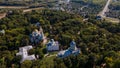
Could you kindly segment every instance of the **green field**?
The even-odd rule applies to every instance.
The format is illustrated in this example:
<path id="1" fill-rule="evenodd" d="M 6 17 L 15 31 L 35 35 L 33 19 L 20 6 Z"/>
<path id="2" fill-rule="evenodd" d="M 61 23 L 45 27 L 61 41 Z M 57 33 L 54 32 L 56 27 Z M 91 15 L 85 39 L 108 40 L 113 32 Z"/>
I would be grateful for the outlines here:
<path id="1" fill-rule="evenodd" d="M 46 59 L 46 57 L 42 59 L 42 63 L 43 63 L 41 66 L 41 68 L 48 68 L 49 67 L 53 68 L 54 67 L 54 63 L 53 59 L 56 57 L 54 56 L 50 57 L 47 57 Z"/>

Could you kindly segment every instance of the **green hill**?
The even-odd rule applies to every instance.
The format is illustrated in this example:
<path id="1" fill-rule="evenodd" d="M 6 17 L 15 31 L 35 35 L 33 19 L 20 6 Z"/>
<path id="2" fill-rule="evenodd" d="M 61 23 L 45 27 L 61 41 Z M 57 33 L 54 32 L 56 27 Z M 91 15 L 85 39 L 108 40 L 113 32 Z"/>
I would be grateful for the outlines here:
<path id="1" fill-rule="evenodd" d="M 43 10 L 39 10 L 30 12 L 25 14 L 21 14 L 21 12 L 18 12 L 14 11 L 13 14 L 7 16 L 7 17 L 0 20 L 0 30 L 4 29 L 5 30 L 5 34 L 0 33 L 0 68 L 14 67 L 15 68 L 23 67 L 28 68 L 40 68 L 44 67 L 47 68 L 51 68 L 51 66 L 55 68 L 90 68 L 97 67 L 99 68 L 103 63 L 108 68 L 120 68 L 115 66 L 119 66 L 120 54 L 119 50 L 120 48 L 120 24 L 113 24 L 108 22 L 96 20 L 95 19 L 94 17 L 89 17 L 91 18 L 87 21 L 83 21 L 83 19 L 81 16 L 60 11 L 50 10 L 45 10 L 47 9 Z M 20 59 L 20 57 L 16 57 L 16 55 L 14 55 L 18 52 L 18 48 L 27 44 L 29 44 L 29 36 L 32 31 L 38 28 L 33 24 L 37 22 L 41 22 L 40 23 L 43 28 L 45 35 L 49 38 L 54 38 L 54 39 L 59 41 L 60 45 L 63 49 L 67 49 L 69 46 L 70 41 L 73 39 L 76 41 L 77 47 L 81 48 L 82 54 L 81 54 L 77 56 L 72 56 L 62 59 L 55 57 L 48 57 L 44 58 L 43 55 L 45 54 L 43 51 L 44 47 L 41 43 L 35 46 L 31 53 L 37 54 L 40 56 L 39 59 L 38 59 L 34 61 L 26 61 L 21 64 L 19 63 Z M 46 60 L 49 58 L 51 60 Z"/>

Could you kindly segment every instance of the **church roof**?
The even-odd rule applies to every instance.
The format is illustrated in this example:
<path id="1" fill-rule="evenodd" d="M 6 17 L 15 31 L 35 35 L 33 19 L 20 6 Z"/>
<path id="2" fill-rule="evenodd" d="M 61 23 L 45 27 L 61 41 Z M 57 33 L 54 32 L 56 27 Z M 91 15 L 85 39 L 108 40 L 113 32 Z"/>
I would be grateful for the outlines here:
<path id="1" fill-rule="evenodd" d="M 70 46 L 76 45 L 76 42 L 74 41 L 73 40 L 70 44 Z"/>
<path id="2" fill-rule="evenodd" d="M 54 41 L 54 39 L 52 39 L 48 42 L 47 46 L 58 46 L 59 45 L 58 41 Z"/>
<path id="3" fill-rule="evenodd" d="M 63 50 L 58 53 L 58 57 L 62 58 L 66 57 L 70 55 L 78 55 L 80 53 L 80 49 L 77 48 L 76 45 L 75 41 L 73 41 L 70 43 L 70 47 L 66 50 Z M 73 48 L 75 49 L 72 49 Z"/>

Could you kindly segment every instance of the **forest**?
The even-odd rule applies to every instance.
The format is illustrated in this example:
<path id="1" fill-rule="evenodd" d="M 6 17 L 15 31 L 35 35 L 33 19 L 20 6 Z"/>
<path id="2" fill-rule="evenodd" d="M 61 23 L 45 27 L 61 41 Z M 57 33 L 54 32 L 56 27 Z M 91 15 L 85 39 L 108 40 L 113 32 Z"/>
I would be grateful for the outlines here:
<path id="1" fill-rule="evenodd" d="M 21 11 L 14 11 L 6 17 L 0 20 L 0 30 L 5 30 L 5 33 L 0 32 L 0 68 L 47 68 L 103 68 L 101 67 L 110 68 L 120 68 L 120 23 L 116 24 L 111 23 L 103 20 L 96 20 L 94 16 L 91 16 L 88 21 L 83 21 L 83 19 L 80 15 L 72 14 L 65 12 L 53 10 L 44 9 L 42 10 L 35 10 L 31 12 L 25 13 L 21 13 Z M 44 57 L 44 56 L 46 53 L 45 45 L 41 44 L 41 41 L 39 44 L 35 45 L 34 44 L 34 49 L 30 50 L 29 53 L 30 54 L 40 55 L 38 56 L 40 57 L 36 60 L 32 61 L 27 60 L 20 64 L 21 56 L 16 56 L 17 51 L 18 53 L 19 47 L 25 46 L 30 44 L 30 41 L 29 36 L 35 28 L 36 29 L 38 28 L 34 25 L 36 22 L 40 22 L 40 24 L 42 27 L 46 37 L 51 39 L 52 38 L 58 41 L 59 41 L 61 49 L 67 49 L 69 46 L 70 41 L 74 39 L 76 43 L 78 48 L 80 48 L 82 53 L 76 56 L 70 55 L 72 56 L 67 57 L 62 59 L 55 56 L 53 57 Z"/>

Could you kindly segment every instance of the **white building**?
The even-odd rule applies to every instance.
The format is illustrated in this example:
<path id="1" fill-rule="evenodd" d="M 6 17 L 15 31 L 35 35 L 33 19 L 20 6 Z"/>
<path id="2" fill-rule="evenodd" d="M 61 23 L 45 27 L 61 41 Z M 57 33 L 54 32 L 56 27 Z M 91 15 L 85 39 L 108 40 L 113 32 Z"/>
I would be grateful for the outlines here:
<path id="1" fill-rule="evenodd" d="M 5 30 L 0 30 L 0 33 L 5 34 Z"/>
<path id="2" fill-rule="evenodd" d="M 76 46 L 76 44 L 73 40 L 70 44 L 70 47 L 66 50 L 61 51 L 58 53 L 58 57 L 62 58 L 66 57 L 70 55 L 78 55 L 80 52 L 80 48 L 79 50 Z"/>
<path id="3" fill-rule="evenodd" d="M 16 54 L 17 56 L 20 55 L 22 56 L 22 58 L 20 62 L 21 63 L 25 61 L 26 60 L 36 60 L 35 55 L 28 55 L 28 50 L 32 49 L 34 47 L 30 46 L 27 46 L 19 48 L 19 53 Z"/>
<path id="4" fill-rule="evenodd" d="M 69 4 L 70 2 L 70 0 L 59 0 L 59 4 Z"/>
<path id="5" fill-rule="evenodd" d="M 46 47 L 47 47 L 47 51 L 55 51 L 59 50 L 59 45 L 58 41 L 54 41 L 54 39 L 51 39 L 48 43 Z"/>
<path id="6" fill-rule="evenodd" d="M 58 0 L 58 3 L 51 9 L 56 10 L 66 11 L 66 9 L 72 9 L 71 8 L 72 6 L 70 4 L 70 0 Z M 68 11 L 69 10 L 67 10 L 67 11 Z"/>
<path id="7" fill-rule="evenodd" d="M 51 9 L 56 10 L 66 11 L 65 10 L 64 8 L 59 6 L 56 6 Z"/>

